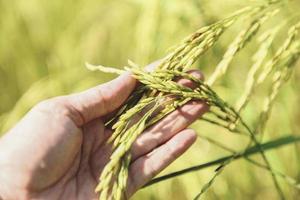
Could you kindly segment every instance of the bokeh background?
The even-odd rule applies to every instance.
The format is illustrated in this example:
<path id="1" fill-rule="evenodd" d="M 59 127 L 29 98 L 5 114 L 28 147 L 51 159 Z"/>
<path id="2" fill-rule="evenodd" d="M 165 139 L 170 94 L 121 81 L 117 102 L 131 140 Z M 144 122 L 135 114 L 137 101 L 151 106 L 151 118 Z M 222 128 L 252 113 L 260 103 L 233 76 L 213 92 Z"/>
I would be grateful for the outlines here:
<path id="1" fill-rule="evenodd" d="M 127 64 L 127 58 L 141 65 L 145 65 L 163 57 L 169 48 L 181 41 L 186 36 L 200 27 L 214 22 L 227 16 L 238 9 L 248 5 L 255 4 L 260 1 L 238 0 L 103 0 L 8 0 L 0 0 L 0 134 L 4 134 L 11 127 L 34 105 L 41 100 L 58 95 L 67 94 L 83 90 L 114 78 L 114 76 L 97 72 L 90 72 L 84 67 L 85 62 L 117 67 L 121 67 Z M 270 176 L 265 170 L 256 167 L 241 159 L 230 164 L 206 194 L 204 199 L 274 199 L 278 197 Z M 300 66 L 296 66 L 294 73 L 289 82 L 282 89 L 272 111 L 263 140 L 268 141 L 288 134 L 299 135 L 300 122 L 299 91 Z M 215 168 L 209 168 L 205 170 L 189 174 L 148 187 L 139 191 L 132 199 L 172 199 L 177 200 L 192 199 L 213 174 Z M 233 105 L 243 90 L 246 75 L 251 63 L 251 57 L 257 48 L 258 42 L 254 40 L 234 60 L 228 74 L 213 87 L 225 99 Z M 203 139 L 199 138 L 195 145 L 182 157 L 165 170 L 163 174 L 212 160 L 229 154 Z M 266 153 L 273 167 L 278 170 L 298 180 L 300 179 L 300 145 L 295 144 Z M 225 34 L 213 49 L 208 52 L 195 64 L 195 68 L 199 68 L 208 77 L 221 58 L 227 46 L 237 33 L 247 24 L 243 21 L 239 21 L 229 32 Z M 200 121 L 193 126 L 199 134 L 214 138 L 237 150 L 245 146 L 245 140 L 222 129 L 215 127 Z M 268 93 L 269 85 L 264 85 L 256 94 L 243 115 L 250 125 L 255 125 L 264 98 Z M 297 8 L 300 4 L 295 1 L 285 4 L 285 9 L 278 15 L 269 21 L 262 31 L 298 12 Z M 287 199 L 300 199 L 300 192 L 279 178 L 280 183 L 284 190 Z M 285 37 L 286 29 L 283 29 L 281 37 L 277 38 L 271 52 L 275 51 Z M 254 156 L 258 161 L 260 157 Z"/>

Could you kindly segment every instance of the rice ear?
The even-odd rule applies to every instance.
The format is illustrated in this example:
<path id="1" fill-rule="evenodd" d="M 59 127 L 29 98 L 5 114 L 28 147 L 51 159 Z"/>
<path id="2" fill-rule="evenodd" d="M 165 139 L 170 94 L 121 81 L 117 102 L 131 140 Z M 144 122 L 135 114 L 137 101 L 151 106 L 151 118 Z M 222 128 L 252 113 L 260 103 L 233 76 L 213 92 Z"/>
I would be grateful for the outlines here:
<path id="1" fill-rule="evenodd" d="M 272 176 L 276 188 L 281 198 L 285 198 L 276 178 L 277 174 L 272 168 L 256 136 L 258 129 L 252 130 L 240 115 L 240 111 L 244 108 L 249 100 L 255 86 L 260 83 L 272 72 L 272 68 L 280 63 L 285 63 L 284 65 L 289 67 L 280 68 L 273 82 L 273 87 L 266 101 L 266 105 L 261 115 L 263 119 L 261 125 L 264 125 L 270 110 L 271 105 L 278 93 L 280 87 L 286 80 L 290 70 L 299 56 L 299 51 L 294 49 L 293 54 L 286 54 L 296 41 L 299 25 L 297 24 L 290 29 L 288 38 L 272 60 L 262 67 L 270 46 L 279 28 L 273 29 L 264 36 L 264 41 L 260 40 L 261 45 L 256 55 L 254 63 L 249 72 L 246 88 L 235 109 L 219 96 L 211 87 L 216 80 L 222 77 L 227 71 L 229 65 L 238 52 L 242 50 L 249 41 L 256 36 L 257 32 L 267 19 L 272 18 L 279 10 L 277 3 L 281 1 L 270 1 L 267 3 L 259 6 L 247 7 L 222 20 L 200 29 L 188 37 L 180 44 L 175 47 L 162 61 L 154 71 L 150 72 L 145 71 L 138 65 L 131 61 L 128 62 L 129 66 L 122 70 L 101 66 L 93 66 L 87 63 L 87 67 L 92 70 L 99 70 L 103 72 L 120 74 L 129 70 L 132 74 L 142 85 L 137 88 L 119 111 L 116 118 L 110 121 L 114 132 L 108 142 L 113 144 L 113 152 L 108 163 L 103 170 L 99 179 L 99 184 L 96 189 L 99 194 L 99 199 L 115 199 L 117 200 L 126 198 L 126 187 L 128 176 L 128 170 L 131 158 L 129 151 L 136 138 L 148 127 L 159 121 L 168 114 L 191 100 L 201 100 L 207 103 L 211 108 L 209 113 L 212 118 L 205 117 L 202 119 L 214 125 L 226 128 L 231 132 L 235 132 L 249 136 L 249 146 L 253 143 L 258 147 L 262 158 L 265 163 L 264 168 L 268 170 Z M 236 21 L 244 16 L 250 16 L 259 16 L 253 20 L 246 29 L 242 30 L 235 40 L 230 46 L 213 74 L 207 83 L 197 79 L 186 72 L 191 67 L 195 61 L 216 43 L 224 32 Z M 237 157 L 244 154 L 247 149 L 247 146 L 244 150 L 237 152 L 218 167 L 210 181 L 203 187 L 195 199 L 198 199 L 213 183 L 216 178 L 220 175 L 224 168 L 228 165 Z M 195 89 L 188 88 L 179 84 L 174 81 L 175 76 L 193 81 L 196 85 Z M 256 80 L 256 76 L 259 69 L 263 69 L 263 73 Z M 135 120 L 135 115 L 143 113 L 141 118 Z M 240 127 L 236 127 L 239 123 Z"/>

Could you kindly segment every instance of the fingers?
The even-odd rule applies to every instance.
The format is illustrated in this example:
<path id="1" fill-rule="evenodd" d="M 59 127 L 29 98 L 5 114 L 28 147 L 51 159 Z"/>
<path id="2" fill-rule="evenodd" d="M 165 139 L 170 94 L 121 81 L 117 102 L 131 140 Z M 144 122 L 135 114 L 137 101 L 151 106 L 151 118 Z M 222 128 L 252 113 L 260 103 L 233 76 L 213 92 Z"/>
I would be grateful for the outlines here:
<path id="1" fill-rule="evenodd" d="M 176 134 L 187 127 L 200 117 L 200 116 L 206 112 L 208 108 L 206 104 L 202 102 L 197 101 L 193 101 L 188 103 L 182 107 L 173 112 L 153 126 L 145 131 L 135 142 L 132 147 L 132 159 L 134 160 L 143 155 L 149 152 L 156 147 L 164 143 Z"/>
<path id="2" fill-rule="evenodd" d="M 165 142 L 176 134 L 190 125 L 208 110 L 208 106 L 204 102 L 198 101 L 193 101 L 188 103 L 182 107 L 173 112 L 153 126 L 145 131 L 135 142 L 132 147 L 132 156 L 133 160 L 149 152 L 154 148 Z M 196 84 L 189 80 L 181 79 L 176 82 L 187 87 L 194 88 Z M 188 72 L 193 76 L 199 79 L 203 79 L 203 75 L 197 70 L 195 70 Z"/>
<path id="3" fill-rule="evenodd" d="M 179 76 L 175 81 L 178 81 L 176 82 L 184 86 L 189 87 L 193 89 L 195 89 L 197 86 L 193 81 L 185 79 L 180 78 Z M 196 70 L 191 70 L 187 72 L 187 73 L 191 75 L 197 79 L 202 80 L 204 80 L 204 76 L 203 75 L 200 71 Z"/>
<path id="4" fill-rule="evenodd" d="M 107 83 L 98 86 L 83 92 L 71 95 L 67 97 L 69 103 L 72 108 L 76 110 L 82 119 L 79 125 L 80 126 L 87 122 L 97 118 L 105 115 L 113 111 L 119 107 L 127 98 L 136 86 L 136 81 L 128 72 L 111 81 Z"/>
<path id="5" fill-rule="evenodd" d="M 160 172 L 164 169 L 171 163 L 184 153 L 196 140 L 196 132 L 190 129 L 185 129 L 176 135 L 167 142 L 154 150 L 150 153 L 138 159 L 134 162 L 132 164 L 129 171 L 129 175 L 128 196 L 130 196 L 137 190 L 149 181 Z"/>

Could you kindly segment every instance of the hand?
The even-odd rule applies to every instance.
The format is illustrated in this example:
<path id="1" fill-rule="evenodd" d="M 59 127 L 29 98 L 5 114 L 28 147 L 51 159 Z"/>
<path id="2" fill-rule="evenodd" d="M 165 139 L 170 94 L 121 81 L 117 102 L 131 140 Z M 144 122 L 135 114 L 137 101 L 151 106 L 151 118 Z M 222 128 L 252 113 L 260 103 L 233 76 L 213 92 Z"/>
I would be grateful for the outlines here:
<path id="1" fill-rule="evenodd" d="M 136 80 L 127 73 L 112 81 L 80 93 L 51 99 L 40 103 L 31 110 L 16 126 L 2 137 L 0 141 L 0 196 L 4 199 L 14 200 L 29 199 L 68 199 L 72 200 L 79 199 L 97 199 L 97 194 L 93 191 L 98 183 L 99 175 L 107 162 L 111 154 L 110 146 L 105 143 L 113 131 L 105 127 L 103 121 L 126 100 L 136 85 Z M 127 193 L 129 197 L 182 154 L 192 145 L 196 138 L 195 131 L 186 128 L 195 120 L 207 110 L 207 106 L 200 102 L 189 102 L 188 104 L 170 114 L 165 118 L 144 132 L 136 141 L 131 149 L 132 161 L 130 166 Z M 179 80 L 180 83 L 191 87 L 192 83 L 186 80 Z M 200 74 L 194 71 L 190 73 L 199 78 Z"/>

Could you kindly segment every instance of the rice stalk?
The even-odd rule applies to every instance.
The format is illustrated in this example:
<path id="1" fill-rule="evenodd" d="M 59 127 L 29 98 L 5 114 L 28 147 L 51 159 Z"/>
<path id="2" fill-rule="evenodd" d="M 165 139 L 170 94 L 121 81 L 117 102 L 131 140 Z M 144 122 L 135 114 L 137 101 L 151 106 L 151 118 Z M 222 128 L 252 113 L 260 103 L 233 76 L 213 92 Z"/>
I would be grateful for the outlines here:
<path id="1" fill-rule="evenodd" d="M 133 76 L 139 80 L 140 82 L 153 89 L 157 90 L 161 92 L 172 94 L 181 96 L 185 98 L 189 98 L 201 100 L 207 103 L 208 105 L 217 107 L 225 113 L 231 116 L 234 116 L 235 120 L 239 119 L 243 126 L 247 131 L 251 139 L 255 144 L 259 146 L 259 143 L 255 136 L 253 132 L 248 126 L 242 119 L 236 111 L 220 98 L 216 95 L 213 96 L 209 93 L 204 93 L 203 94 L 204 90 L 200 91 L 194 90 L 180 85 L 173 81 L 163 81 L 156 77 L 149 74 L 138 68 L 134 67 L 130 69 L 128 68 L 125 69 L 133 71 Z M 266 157 L 262 149 L 261 150 L 261 155 L 264 161 L 267 165 L 270 171 L 276 187 L 282 199 L 284 199 L 284 196 L 273 172 L 269 162 Z M 215 179 L 222 171 L 221 170 L 216 172 L 216 173 L 213 177 L 209 182 L 209 183 L 205 185 L 205 189 L 200 191 L 206 191 L 207 188 L 209 188 Z M 222 168 L 228 165 L 232 160 L 227 161 L 222 164 Z M 204 87 L 208 88 L 208 91 L 210 91 L 209 86 L 203 84 Z M 199 193 L 200 196 L 203 193 Z"/>
<path id="2" fill-rule="evenodd" d="M 243 151 L 236 153 L 231 157 L 230 157 L 221 164 L 215 171 L 215 173 L 209 181 L 202 187 L 200 192 L 196 195 L 195 199 L 198 199 L 211 187 L 217 177 L 221 174 L 225 167 L 231 163 L 236 157 L 239 157 L 245 153 L 252 142 L 258 147 L 260 152 L 261 156 L 266 164 L 267 167 L 270 172 L 272 178 L 277 191 L 281 199 L 285 199 L 284 195 L 280 186 L 276 178 L 276 176 L 272 168 L 271 167 L 270 163 L 267 158 L 263 149 L 256 137 L 254 133 L 237 113 L 238 119 L 247 131 L 251 140 L 249 144 Z"/>
<path id="3" fill-rule="evenodd" d="M 278 62 L 280 62 L 281 58 L 285 55 L 284 54 L 290 47 L 296 39 L 297 34 L 298 36 L 300 26 L 300 22 L 291 27 L 288 32 L 288 36 L 281 47 L 277 50 L 273 58 L 269 61 L 268 61 L 264 67 L 262 72 L 258 78 L 257 83 L 258 85 L 263 83 L 268 76 L 272 71 Z"/>
<path id="4" fill-rule="evenodd" d="M 114 131 L 114 132 L 110 138 L 109 137 L 108 143 L 110 143 L 113 141 L 115 142 L 113 143 L 118 143 L 120 138 L 118 140 L 117 137 L 119 136 L 125 131 L 126 131 L 131 119 L 136 115 L 137 111 L 138 109 L 138 111 L 142 110 L 150 104 L 154 102 L 155 101 L 155 97 L 150 97 L 148 98 L 142 99 L 137 106 L 134 107 L 134 109 L 129 109 L 125 114 L 121 115 L 117 122 L 116 122 L 112 128 Z"/>
<path id="5" fill-rule="evenodd" d="M 275 71 L 272 79 L 272 86 L 270 90 L 269 94 L 266 98 L 264 103 L 263 108 L 260 114 L 258 126 L 256 128 L 257 132 L 263 134 L 271 111 L 276 98 L 278 95 L 280 90 L 283 85 L 283 84 L 287 82 L 292 72 L 293 68 L 292 68 L 298 60 L 300 55 L 299 41 L 297 41 L 292 47 L 292 49 L 286 51 L 284 56 L 286 56 L 281 59 L 283 60 L 281 64 L 283 67 L 280 68 Z"/>
<path id="6" fill-rule="evenodd" d="M 256 146 L 260 148 L 260 152 L 271 174 L 277 190 L 283 200 L 284 197 L 274 173 L 254 133 L 242 119 L 238 113 L 215 93 L 207 84 L 202 81 L 196 79 L 185 72 L 196 60 L 200 56 L 215 44 L 224 31 L 243 15 L 249 15 L 262 12 L 270 6 L 263 5 L 256 7 L 248 7 L 239 11 L 231 16 L 212 25 L 202 28 L 187 38 L 168 55 L 163 60 L 159 66 L 151 73 L 146 72 L 134 63 L 130 63 L 131 67 L 125 67 L 125 71 L 130 71 L 135 78 L 140 81 L 143 85 L 138 88 L 119 111 L 117 116 L 109 122 L 115 132 L 109 142 L 113 142 L 113 152 L 99 179 L 100 182 L 95 191 L 100 193 L 100 199 L 113 198 L 120 199 L 125 198 L 125 192 L 128 166 L 127 165 L 130 159 L 129 150 L 134 141 L 144 129 L 156 122 L 177 108 L 183 105 L 190 100 L 202 100 L 212 108 L 210 112 L 213 116 L 222 121 L 230 124 L 239 120 L 249 136 Z M 228 53 L 224 62 L 223 67 L 227 68 L 234 55 L 254 36 L 263 22 L 278 11 L 268 12 L 262 17 L 253 22 L 247 30 L 241 33 L 240 37 L 236 41 L 233 46 L 235 50 L 230 54 Z M 211 180 L 204 187 L 199 194 L 199 197 L 212 185 L 215 179 L 222 171 L 233 159 L 230 158 L 222 163 Z M 192 81 L 197 84 L 196 90 L 180 85 L 174 81 L 174 77 L 181 77 Z M 102 66 L 95 67 L 87 66 L 91 69 L 121 74 L 124 70 L 112 70 Z M 142 117 L 136 121 L 134 116 L 142 110 L 145 112 Z M 233 156 L 233 158 L 240 157 L 246 150 Z M 138 98 L 134 98 L 136 92 L 139 94 Z M 113 197 L 108 195 L 113 190 Z M 234 130 L 231 126 L 228 130 Z M 167 104 L 162 102 L 167 100 Z"/>
<path id="7" fill-rule="evenodd" d="M 145 187 L 151 186 L 151 185 L 177 177 L 183 175 L 205 169 L 212 166 L 218 165 L 229 159 L 235 155 L 237 154 L 230 154 L 232 155 L 222 157 L 212 161 L 202 164 L 197 165 L 179 170 L 159 177 L 155 178 L 145 185 Z M 291 135 L 287 136 L 286 136 L 263 143 L 261 145 L 264 151 L 272 150 L 277 149 L 283 146 L 299 143 L 300 141 L 300 137 L 296 137 Z M 234 158 L 235 160 L 254 155 L 260 152 L 259 147 L 255 146 L 251 147 L 249 147 L 244 153 L 244 154 L 239 155 Z"/>
<path id="8" fill-rule="evenodd" d="M 247 134 L 241 130 L 236 127 L 229 126 L 231 125 L 227 123 L 225 124 L 214 119 L 211 119 L 205 116 L 202 116 L 201 120 L 204 121 L 205 121 L 216 126 L 224 128 L 228 130 L 232 133 L 235 133 L 241 135 L 248 136 L 248 134 Z"/>
<path id="9" fill-rule="evenodd" d="M 123 159 L 127 160 L 126 155 L 128 156 L 127 152 L 130 149 L 131 145 L 136 138 L 141 134 L 145 127 L 146 122 L 151 116 L 153 112 L 157 109 L 158 105 L 157 103 L 153 108 L 152 108 L 136 123 L 126 131 L 128 138 L 126 138 L 126 140 L 121 143 L 119 143 L 117 147 L 114 151 L 110 158 L 110 161 L 105 167 L 101 174 L 100 178 L 100 182 L 98 186 L 96 187 L 95 191 L 97 192 L 101 191 L 99 199 L 103 200 L 108 199 L 109 195 L 110 188 L 113 188 L 116 183 L 111 183 L 115 176 L 118 180 L 122 180 L 123 183 L 125 178 L 127 182 L 127 177 L 125 177 L 124 173 L 125 172 L 121 173 L 120 168 L 122 169 L 123 165 L 127 163 L 128 162 L 118 162 L 122 159 Z M 118 187 L 117 191 L 123 191 L 120 193 L 124 193 L 124 189 L 123 184 L 116 186 Z M 125 169 L 128 170 L 128 168 Z"/>
<path id="10" fill-rule="evenodd" d="M 209 182 L 204 185 L 199 193 L 195 196 L 194 200 L 196 200 L 200 199 L 203 194 L 207 191 L 214 182 L 217 177 L 218 176 L 219 176 L 224 169 L 226 165 L 227 165 L 233 160 L 235 159 L 233 158 L 237 156 L 234 156 L 229 159 L 225 160 L 216 170 L 215 168 L 215 173 L 211 179 L 210 178 Z"/>
<path id="11" fill-rule="evenodd" d="M 92 71 L 101 71 L 105 73 L 109 73 L 121 75 L 124 71 L 122 70 L 117 69 L 112 67 L 108 67 L 100 65 L 97 65 L 97 66 L 87 63 L 85 63 L 86 68 Z"/>
<path id="12" fill-rule="evenodd" d="M 262 25 L 262 24 L 279 12 L 279 8 L 271 11 L 261 14 L 254 19 L 254 20 L 250 22 L 249 26 L 247 27 L 238 34 L 235 39 L 229 47 L 227 51 L 225 53 L 223 58 L 220 62 L 215 69 L 215 70 L 206 83 L 210 86 L 212 86 L 217 79 L 218 79 L 226 73 L 231 62 L 237 53 L 247 45 L 257 33 Z"/>
<path id="13" fill-rule="evenodd" d="M 280 177 L 286 181 L 287 183 L 295 188 L 300 190 L 300 183 L 293 178 L 287 175 L 286 175 L 279 171 L 273 169 L 273 171 L 275 174 L 275 175 Z M 202 135 L 198 135 L 198 137 L 200 137 L 217 146 L 220 148 L 225 150 L 231 153 L 236 154 L 238 153 L 234 150 L 215 140 L 209 137 L 204 136 Z M 248 156 L 244 156 L 243 158 L 250 163 L 262 169 L 269 170 L 267 166 L 258 162 L 253 159 L 249 158 Z"/>
<path id="14" fill-rule="evenodd" d="M 265 33 L 260 37 L 259 36 L 258 42 L 260 46 L 258 50 L 253 57 L 254 62 L 250 69 L 248 73 L 244 91 L 239 100 L 237 101 L 236 110 L 240 113 L 242 109 L 246 106 L 250 99 L 250 97 L 254 90 L 256 81 L 256 77 L 259 70 L 262 67 L 263 63 L 267 56 L 271 45 L 279 29 L 279 27 L 270 30 Z"/>
<path id="15" fill-rule="evenodd" d="M 174 69 L 182 71 L 188 69 L 196 60 L 200 56 L 204 53 L 215 44 L 223 33 L 238 19 L 242 16 L 246 15 L 247 16 L 265 9 L 268 6 L 263 5 L 259 6 L 251 7 L 253 6 L 246 7 L 236 12 L 231 16 L 220 21 L 214 24 L 201 28 L 197 31 L 183 40 L 183 42 L 174 48 L 171 53 L 170 53 L 164 58 L 162 63 L 156 68 L 160 69 L 170 69 L 174 70 Z"/>

